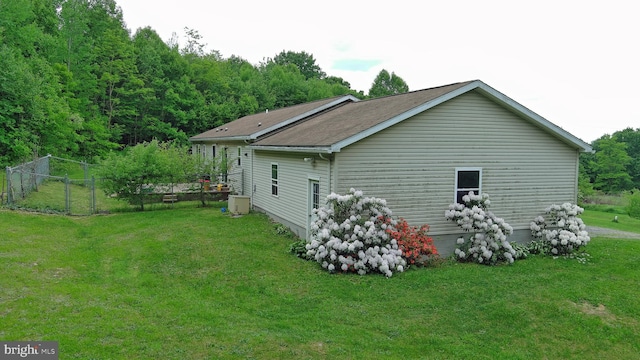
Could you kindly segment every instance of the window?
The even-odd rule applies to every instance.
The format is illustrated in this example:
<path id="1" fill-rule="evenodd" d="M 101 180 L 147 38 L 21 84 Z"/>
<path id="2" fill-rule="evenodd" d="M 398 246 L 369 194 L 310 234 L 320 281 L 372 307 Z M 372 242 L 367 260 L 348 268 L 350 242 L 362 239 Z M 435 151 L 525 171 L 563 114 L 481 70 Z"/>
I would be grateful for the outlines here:
<path id="1" fill-rule="evenodd" d="M 237 150 L 237 166 L 240 167 L 241 165 L 241 155 L 242 149 L 239 145 L 238 147 Z"/>
<path id="2" fill-rule="evenodd" d="M 319 208 L 320 198 L 320 186 L 319 182 L 313 180 L 312 184 L 311 195 L 312 209 L 316 209 Z"/>
<path id="3" fill-rule="evenodd" d="M 278 164 L 272 162 L 271 167 L 271 191 L 272 195 L 277 196 L 278 196 L 279 191 L 278 186 L 279 188 L 278 179 Z"/>
<path id="4" fill-rule="evenodd" d="M 480 194 L 481 190 L 481 184 L 482 172 L 481 168 L 456 168 L 456 177 L 455 181 L 456 185 L 455 194 L 455 201 L 458 203 L 463 203 L 462 198 L 465 194 L 466 195 L 471 191 L 475 194 Z"/>
<path id="5" fill-rule="evenodd" d="M 214 145 L 216 144 L 212 145 L 212 158 L 215 159 L 216 155 L 216 145 Z"/>

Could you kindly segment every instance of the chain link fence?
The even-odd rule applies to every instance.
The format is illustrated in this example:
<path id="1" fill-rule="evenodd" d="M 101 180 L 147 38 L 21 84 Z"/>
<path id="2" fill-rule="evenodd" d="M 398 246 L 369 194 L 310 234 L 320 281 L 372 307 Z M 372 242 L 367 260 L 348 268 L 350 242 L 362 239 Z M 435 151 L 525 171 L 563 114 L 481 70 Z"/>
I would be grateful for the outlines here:
<path id="1" fill-rule="evenodd" d="M 89 215 L 99 213 L 106 213 L 118 208 L 133 206 L 125 201 L 117 201 L 115 194 L 107 195 L 100 189 L 101 179 L 93 177 L 93 173 L 98 166 L 82 162 L 48 155 L 14 167 L 6 167 L 2 189 L 2 204 L 10 207 L 34 211 L 75 215 Z M 143 187 L 144 199 L 145 204 L 173 204 L 180 201 L 197 201 L 203 205 L 210 202 L 226 201 L 229 194 L 242 194 L 244 178 L 242 169 L 224 174 L 198 175 L 168 184 L 148 184 Z"/>
<path id="2" fill-rule="evenodd" d="M 24 163 L 14 167 L 7 167 L 5 172 L 6 184 L 5 193 L 2 198 L 3 204 L 13 207 L 44 212 L 52 212 L 76 215 L 87 215 L 94 214 L 99 210 L 96 201 L 96 180 L 89 175 L 90 164 L 48 155 L 29 162 Z"/>

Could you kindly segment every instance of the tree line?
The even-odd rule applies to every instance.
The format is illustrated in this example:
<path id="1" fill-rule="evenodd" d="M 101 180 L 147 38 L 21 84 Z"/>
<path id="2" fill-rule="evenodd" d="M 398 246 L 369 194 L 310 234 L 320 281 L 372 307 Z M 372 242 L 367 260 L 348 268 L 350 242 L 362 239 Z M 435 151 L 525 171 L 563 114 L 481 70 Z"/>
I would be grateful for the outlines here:
<path id="1" fill-rule="evenodd" d="M 90 161 L 104 156 L 112 150 L 156 139 L 186 144 L 188 137 L 249 114 L 339 95 L 351 94 L 361 99 L 367 97 L 362 91 L 354 91 L 345 79 L 328 75 L 317 65 L 313 55 L 304 52 L 284 51 L 255 65 L 236 55 L 224 58 L 217 50 L 206 51 L 201 35 L 194 29 L 185 28 L 186 43 L 180 48 L 175 37 L 165 43 L 151 27 L 139 28 L 133 34 L 124 24 L 122 11 L 115 0 L 0 0 L 0 166 L 6 166 L 42 154 L 52 154 Z M 371 95 L 376 96 L 407 91 L 406 82 L 383 69 L 372 88 Z"/>
<path id="2" fill-rule="evenodd" d="M 596 191 L 608 194 L 617 194 L 630 191 L 638 191 L 640 187 L 640 128 L 634 130 L 630 127 L 611 134 L 606 134 L 591 143 L 594 153 L 583 153 L 580 157 L 580 176 L 579 181 L 580 191 L 583 196 L 590 196 Z"/>
<path id="3" fill-rule="evenodd" d="M 224 58 L 217 50 L 205 51 L 206 46 L 197 30 L 185 28 L 186 43 L 180 48 L 175 37 L 165 43 L 151 27 L 137 29 L 134 34 L 126 27 L 121 9 L 114 0 L 0 0 L 0 166 L 4 167 L 48 153 L 81 160 L 96 161 L 113 150 L 154 140 L 186 145 L 189 137 L 246 115 L 339 95 L 351 94 L 361 99 L 409 91 L 404 79 L 383 69 L 374 80 L 368 94 L 354 90 L 344 79 L 326 74 L 316 62 L 312 54 L 304 52 L 284 51 L 255 65 L 236 55 Z M 598 191 L 613 193 L 640 188 L 640 130 L 628 128 L 600 138 L 591 144 L 597 153 L 581 155 L 580 189 L 583 194 Z"/>

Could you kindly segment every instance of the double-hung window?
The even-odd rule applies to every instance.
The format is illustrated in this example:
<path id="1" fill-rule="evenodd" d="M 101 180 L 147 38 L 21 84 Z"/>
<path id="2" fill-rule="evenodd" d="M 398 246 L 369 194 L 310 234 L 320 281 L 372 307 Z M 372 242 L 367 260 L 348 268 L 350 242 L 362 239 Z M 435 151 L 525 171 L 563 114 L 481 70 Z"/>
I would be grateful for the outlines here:
<path id="1" fill-rule="evenodd" d="M 274 196 L 278 196 L 279 192 L 278 168 L 278 163 L 272 163 L 271 166 L 271 194 Z"/>
<path id="2" fill-rule="evenodd" d="M 482 173 L 482 168 L 456 168 L 455 181 L 456 186 L 455 191 L 455 201 L 458 203 L 463 203 L 462 197 L 472 192 L 477 195 L 481 193 Z"/>

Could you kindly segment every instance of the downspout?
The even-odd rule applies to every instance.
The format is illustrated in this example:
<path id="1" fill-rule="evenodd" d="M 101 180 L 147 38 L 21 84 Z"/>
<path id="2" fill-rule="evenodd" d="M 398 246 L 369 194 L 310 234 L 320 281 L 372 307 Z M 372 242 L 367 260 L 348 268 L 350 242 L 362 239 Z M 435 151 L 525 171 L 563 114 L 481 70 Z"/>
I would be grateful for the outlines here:
<path id="1" fill-rule="evenodd" d="M 322 159 L 328 161 L 328 169 L 327 188 L 328 192 L 327 195 L 331 194 L 332 193 L 331 188 L 331 184 L 332 180 L 331 175 L 331 157 L 325 158 L 322 153 L 318 153 L 318 156 Z"/>
<path id="2" fill-rule="evenodd" d="M 579 198 L 578 200 L 579 194 L 579 186 L 580 166 L 580 156 L 581 152 L 579 148 L 577 151 L 576 171 L 574 193 L 574 203 L 578 205 Z"/>
<path id="3" fill-rule="evenodd" d="M 252 199 L 253 173 L 253 157 L 252 157 L 250 162 L 251 172 L 251 177 L 249 187 L 248 186 L 250 198 L 250 204 Z M 249 180 L 250 179 L 246 179 L 246 172 L 244 171 L 242 172 L 243 182 L 242 195 L 246 195 L 245 192 L 245 188 L 247 188 L 245 182 L 245 178 L 248 182 Z M 244 143 L 247 145 L 251 145 L 251 140 L 247 139 L 244 139 Z M 250 149 L 247 147 L 246 149 L 247 153 L 250 153 Z M 242 157 L 242 153 L 241 151 L 240 157 Z"/>

